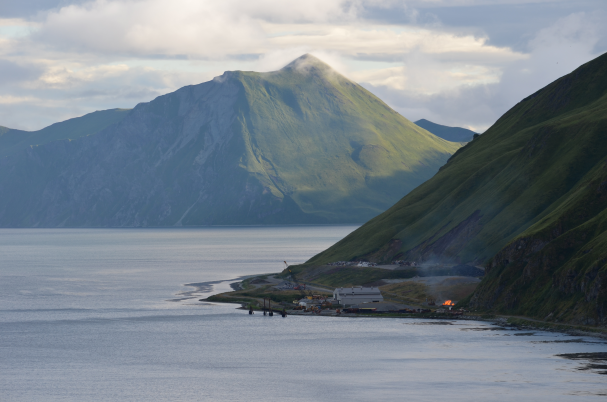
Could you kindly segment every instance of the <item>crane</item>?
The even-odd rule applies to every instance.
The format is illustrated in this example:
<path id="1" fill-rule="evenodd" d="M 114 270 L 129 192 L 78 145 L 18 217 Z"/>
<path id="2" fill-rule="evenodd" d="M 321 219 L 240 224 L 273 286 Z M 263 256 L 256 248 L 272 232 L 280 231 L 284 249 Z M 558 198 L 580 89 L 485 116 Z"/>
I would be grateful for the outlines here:
<path id="1" fill-rule="evenodd" d="M 283 261 L 287 270 L 289 271 L 291 278 L 291 279 L 295 284 L 296 286 L 293 287 L 293 290 L 300 290 L 303 296 L 304 295 L 305 296 L 306 285 L 305 284 L 301 285 L 297 280 L 295 277 L 295 276 L 289 267 L 289 264 L 285 261 Z"/>

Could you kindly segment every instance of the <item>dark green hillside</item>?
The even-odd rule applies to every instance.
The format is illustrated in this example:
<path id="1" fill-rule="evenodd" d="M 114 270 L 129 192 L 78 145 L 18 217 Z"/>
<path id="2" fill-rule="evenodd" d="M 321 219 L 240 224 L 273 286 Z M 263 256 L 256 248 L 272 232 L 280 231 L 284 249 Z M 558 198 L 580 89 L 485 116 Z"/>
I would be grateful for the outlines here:
<path id="1" fill-rule="evenodd" d="M 136 106 L 125 118 L 94 135 L 27 147 L 0 160 L 0 187 L 5 195 L 0 198 L 0 226 L 164 226 L 363 222 L 382 212 L 408 192 L 432 176 L 460 146 L 437 137 L 407 120 L 359 85 L 350 81 L 313 56 L 305 55 L 279 71 L 264 73 L 235 71 L 227 72 L 211 81 L 186 87 Z"/>
<path id="2" fill-rule="evenodd" d="M 39 145 L 58 140 L 69 139 L 73 139 L 94 134 L 99 132 L 107 127 L 120 121 L 126 117 L 130 109 L 110 109 L 87 114 L 81 117 L 71 119 L 58 123 L 52 125 L 37 131 L 27 131 L 11 129 L 4 127 L 0 127 L 0 157 L 17 152 L 33 145 Z"/>
<path id="3" fill-rule="evenodd" d="M 332 247 L 308 261 L 307 265 L 318 265 L 337 260 L 367 259 L 375 261 L 388 261 L 396 258 L 420 261 L 434 260 L 473 263 L 488 263 L 488 273 L 471 300 L 471 306 L 519 314 L 562 319 L 606 323 L 607 291 L 607 112 L 607 55 L 603 55 L 523 100 L 504 115 L 484 134 L 459 150 L 433 178 L 417 188 L 384 213 L 373 219 Z"/>
<path id="4" fill-rule="evenodd" d="M 415 122 L 415 124 L 436 135 L 441 138 L 454 142 L 467 142 L 471 141 L 476 133 L 468 129 L 463 128 L 459 127 L 454 127 L 446 126 L 434 123 L 425 119 L 421 119 Z"/>

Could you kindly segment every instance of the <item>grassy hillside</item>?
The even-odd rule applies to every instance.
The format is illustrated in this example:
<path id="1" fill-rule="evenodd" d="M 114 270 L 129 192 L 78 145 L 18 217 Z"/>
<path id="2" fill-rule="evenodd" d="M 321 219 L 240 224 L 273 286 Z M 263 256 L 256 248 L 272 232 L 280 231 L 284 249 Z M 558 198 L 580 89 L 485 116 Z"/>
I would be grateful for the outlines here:
<path id="1" fill-rule="evenodd" d="M 0 160 L 0 187 L 11 196 L 0 197 L 0 226 L 170 226 L 262 224 L 361 223 L 379 214 L 416 186 L 433 176 L 460 145 L 446 141 L 411 123 L 363 88 L 347 79 L 313 56 L 305 55 L 279 71 L 268 73 L 233 71 L 205 83 L 185 87 L 137 106 L 123 119 L 97 133 L 72 140 L 59 140 L 21 149 Z"/>
<path id="2" fill-rule="evenodd" d="M 523 100 L 504 115 L 484 134 L 459 150 L 433 178 L 417 188 L 384 213 L 367 223 L 334 246 L 308 261 L 307 265 L 320 265 L 331 261 L 361 259 L 387 261 L 395 258 L 422 261 L 432 260 L 488 264 L 488 274 L 470 300 L 471 306 L 543 317 L 550 315 L 559 319 L 578 320 L 582 317 L 605 324 L 607 241 L 606 222 L 607 202 L 607 55 L 603 55 Z"/>
<path id="3" fill-rule="evenodd" d="M 12 154 L 33 145 L 40 145 L 48 143 L 52 141 L 68 139 L 74 139 L 97 133 L 105 128 L 122 120 L 129 113 L 130 109 L 110 109 L 87 114 L 81 117 L 71 119 L 57 123 L 37 131 L 27 131 L 11 129 L 4 127 L 0 127 L 0 157 Z"/>
<path id="4" fill-rule="evenodd" d="M 348 80 L 317 59 L 309 56 L 277 72 L 268 74 L 240 72 L 235 75 L 245 88 L 246 102 L 241 108 L 241 124 L 238 128 L 245 142 L 246 157 L 241 165 L 248 171 L 257 174 L 270 191 L 280 197 L 288 196 L 306 213 L 325 218 L 331 222 L 363 222 L 384 211 L 399 198 L 432 176 L 459 147 L 437 137 L 418 127 L 400 115 L 359 85 Z"/>
<path id="5" fill-rule="evenodd" d="M 468 142 L 472 140 L 474 135 L 478 134 L 473 131 L 463 128 L 459 127 L 454 127 L 446 126 L 434 123 L 425 119 L 421 119 L 415 122 L 415 124 L 423 128 L 441 138 L 454 142 Z"/>

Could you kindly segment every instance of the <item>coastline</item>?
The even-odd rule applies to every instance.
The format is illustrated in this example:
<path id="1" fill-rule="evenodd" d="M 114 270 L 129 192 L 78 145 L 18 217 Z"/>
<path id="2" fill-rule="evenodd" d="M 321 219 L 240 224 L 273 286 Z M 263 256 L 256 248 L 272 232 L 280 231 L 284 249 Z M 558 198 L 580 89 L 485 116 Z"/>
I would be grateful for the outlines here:
<path id="1" fill-rule="evenodd" d="M 222 280 L 208 281 L 204 282 L 188 283 L 181 285 L 187 287 L 193 287 L 194 289 L 177 293 L 176 296 L 185 296 L 179 298 L 169 299 L 165 301 L 176 302 L 198 298 L 205 294 L 209 297 L 222 292 L 216 291 L 215 293 L 216 285 L 222 284 L 226 284 L 235 291 L 240 287 L 240 283 L 244 280 L 262 275 L 272 275 L 270 274 L 257 274 L 253 275 L 246 275 L 234 278 Z"/>
<path id="2" fill-rule="evenodd" d="M 484 321 L 505 329 L 512 329 L 534 331 L 542 331 L 566 334 L 572 336 L 584 336 L 607 340 L 607 328 L 584 326 L 562 323 L 556 323 L 539 320 L 530 317 L 495 314 L 488 312 L 477 313 L 468 311 L 465 315 L 453 315 L 446 313 L 435 313 L 437 312 L 411 314 L 405 313 L 347 313 L 337 314 L 333 312 L 319 314 L 297 310 L 289 309 L 277 303 L 272 309 L 276 313 L 281 312 L 284 307 L 288 315 L 303 316 L 358 318 L 392 318 L 415 319 L 450 320 Z M 278 275 L 278 273 L 267 273 L 265 274 L 249 275 L 231 279 L 225 280 L 186 284 L 183 286 L 194 286 L 195 290 L 187 292 L 182 292 L 177 295 L 193 295 L 185 299 L 195 298 L 194 294 L 198 292 L 211 293 L 204 298 L 199 299 L 200 302 L 209 302 L 225 304 L 237 304 L 241 306 L 236 309 L 247 310 L 254 301 L 260 302 L 254 297 L 249 296 L 243 297 L 241 291 L 246 290 L 243 281 L 252 279 L 265 278 L 271 275 Z M 216 285 L 230 281 L 229 285 L 232 291 L 224 292 L 214 292 Z M 261 307 L 253 306 L 254 311 L 260 311 Z"/>

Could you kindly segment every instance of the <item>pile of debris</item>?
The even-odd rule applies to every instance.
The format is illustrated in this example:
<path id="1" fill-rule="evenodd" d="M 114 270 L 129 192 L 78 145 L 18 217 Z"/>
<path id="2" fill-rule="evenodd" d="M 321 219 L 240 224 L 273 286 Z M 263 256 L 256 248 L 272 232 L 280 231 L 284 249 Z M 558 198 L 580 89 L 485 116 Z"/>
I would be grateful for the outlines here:
<path id="1" fill-rule="evenodd" d="M 395 260 L 390 264 L 394 265 L 405 266 L 409 266 L 413 267 L 417 266 L 417 263 L 414 261 L 396 260 Z"/>
<path id="2" fill-rule="evenodd" d="M 367 267 L 373 267 L 377 266 L 377 263 L 373 263 L 366 261 L 339 261 L 335 262 L 331 262 L 326 265 L 333 266 L 348 266 Z"/>

